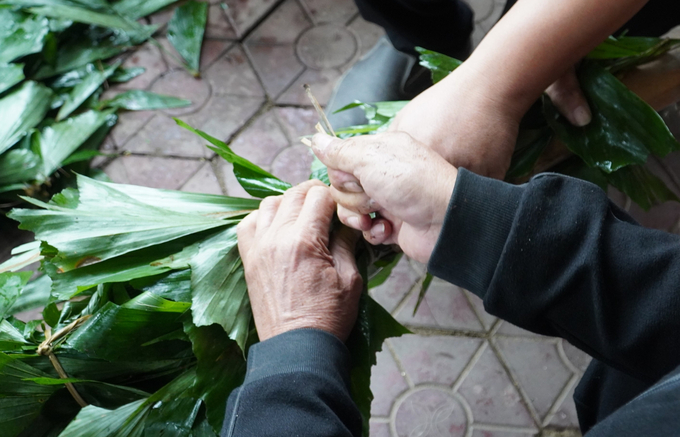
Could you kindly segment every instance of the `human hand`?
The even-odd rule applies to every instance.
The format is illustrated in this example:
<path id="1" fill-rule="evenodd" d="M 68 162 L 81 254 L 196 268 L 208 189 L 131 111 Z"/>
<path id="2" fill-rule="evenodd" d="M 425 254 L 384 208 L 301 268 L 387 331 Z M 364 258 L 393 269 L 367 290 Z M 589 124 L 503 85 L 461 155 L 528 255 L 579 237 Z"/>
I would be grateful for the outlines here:
<path id="1" fill-rule="evenodd" d="M 590 123 L 592 116 L 589 106 L 580 86 L 576 73 L 575 67 L 572 66 L 568 71 L 546 89 L 546 93 L 561 114 L 568 119 L 571 124 L 578 127 L 583 127 Z"/>
<path id="2" fill-rule="evenodd" d="M 401 131 L 341 140 L 320 133 L 313 137 L 312 146 L 315 154 L 329 169 L 328 174 L 332 184 L 331 193 L 338 204 L 338 218 L 348 226 L 364 231 L 364 236 L 371 244 L 398 244 L 407 255 L 426 264 L 440 234 L 458 171 L 435 152 Z M 372 212 L 378 212 L 380 217 L 372 220 L 368 214 Z"/>
<path id="3" fill-rule="evenodd" d="M 335 206 L 329 188 L 319 181 L 309 181 L 288 190 L 283 196 L 267 197 L 261 202 L 260 209 L 247 216 L 238 226 L 238 246 L 243 262 L 250 300 L 259 337 L 262 341 L 288 331 L 301 328 L 320 329 L 333 334 L 345 342 L 357 317 L 358 303 L 362 289 L 362 281 L 355 262 L 354 249 L 358 237 L 356 231 L 343 227 L 329 236 Z"/>

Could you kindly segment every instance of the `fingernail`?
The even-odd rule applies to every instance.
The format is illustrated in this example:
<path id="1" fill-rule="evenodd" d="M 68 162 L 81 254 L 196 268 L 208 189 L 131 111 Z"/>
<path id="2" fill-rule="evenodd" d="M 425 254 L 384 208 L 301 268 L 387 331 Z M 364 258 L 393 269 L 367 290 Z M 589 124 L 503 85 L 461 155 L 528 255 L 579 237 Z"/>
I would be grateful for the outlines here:
<path id="1" fill-rule="evenodd" d="M 312 141 L 313 148 L 318 149 L 316 150 L 322 151 L 328 146 L 333 139 L 333 137 L 324 134 L 318 133 L 313 136 Z"/>
<path id="2" fill-rule="evenodd" d="M 362 187 L 357 183 L 353 181 L 349 181 L 351 182 L 345 182 L 342 186 L 346 191 L 351 192 L 360 193 L 364 191 Z"/>
<path id="3" fill-rule="evenodd" d="M 573 117 L 575 121 L 577 126 L 582 127 L 587 125 L 591 122 L 592 116 L 590 111 L 587 107 L 583 106 L 578 106 L 573 112 Z"/>
<path id="4" fill-rule="evenodd" d="M 347 224 L 351 227 L 355 229 L 359 229 L 360 227 L 360 223 L 358 217 L 352 216 L 347 218 Z"/>
<path id="5" fill-rule="evenodd" d="M 384 235 L 385 233 L 385 224 L 383 223 L 379 223 L 379 224 L 371 228 L 370 233 L 371 237 L 374 238 L 380 237 Z"/>

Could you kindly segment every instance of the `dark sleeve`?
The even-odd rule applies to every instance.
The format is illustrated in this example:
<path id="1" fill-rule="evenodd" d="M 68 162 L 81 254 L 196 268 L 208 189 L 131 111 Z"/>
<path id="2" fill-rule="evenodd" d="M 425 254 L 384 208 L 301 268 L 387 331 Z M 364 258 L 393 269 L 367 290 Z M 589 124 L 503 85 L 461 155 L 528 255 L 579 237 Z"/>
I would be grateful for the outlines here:
<path id="1" fill-rule="evenodd" d="M 221 437 L 315 436 L 334 437 L 359 437 L 361 433 L 361 418 L 358 410 L 351 398 L 349 390 L 350 357 L 347 348 L 337 337 L 323 331 L 311 329 L 301 329 L 282 334 L 252 346 L 249 351 L 247 373 L 243 385 L 232 392 L 229 398 Z"/>
<path id="2" fill-rule="evenodd" d="M 563 337 L 598 359 L 619 370 L 644 381 L 654 382 L 680 364 L 680 349 L 677 342 L 680 337 L 680 237 L 664 232 L 643 228 L 610 201 L 602 190 L 593 184 L 560 175 L 546 174 L 537 176 L 525 185 L 515 186 L 475 175 L 463 169 L 459 173 L 443 229 L 428 266 L 432 274 L 474 292 L 483 299 L 487 311 L 523 328 L 540 334 Z"/>

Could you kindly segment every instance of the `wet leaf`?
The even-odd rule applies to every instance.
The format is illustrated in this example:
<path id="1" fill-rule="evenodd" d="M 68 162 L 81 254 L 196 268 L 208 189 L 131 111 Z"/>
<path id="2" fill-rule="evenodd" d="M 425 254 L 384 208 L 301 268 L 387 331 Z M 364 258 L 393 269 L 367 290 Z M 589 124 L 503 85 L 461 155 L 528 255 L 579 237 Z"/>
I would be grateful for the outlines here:
<path id="1" fill-rule="evenodd" d="M 208 16 L 208 3 L 191 0 L 177 8 L 168 24 L 167 37 L 170 42 L 186 62 L 194 75 L 198 75 L 202 43 Z"/>
<path id="2" fill-rule="evenodd" d="M 82 104 L 89 97 L 110 77 L 120 64 L 120 62 L 118 62 L 100 71 L 93 66 L 89 69 L 91 72 L 83 78 L 81 82 L 76 85 L 69 94 L 59 111 L 57 117 L 57 121 L 62 120 L 68 116 Z"/>
<path id="3" fill-rule="evenodd" d="M 100 102 L 100 107 L 119 108 L 129 110 L 149 110 L 183 107 L 191 105 L 190 100 L 173 97 L 142 90 L 131 90 L 122 93 L 111 99 Z"/>
<path id="4" fill-rule="evenodd" d="M 52 96 L 52 92 L 47 87 L 32 81 L 26 81 L 17 89 L 10 93 L 0 100 L 0 134 L 0 153 L 4 152 L 24 136 L 29 130 L 37 125 L 43 118 L 49 109 Z"/>
<path id="5" fill-rule="evenodd" d="M 23 80 L 25 78 L 23 70 L 24 64 L 0 64 L 0 93 L 2 93 Z"/>
<path id="6" fill-rule="evenodd" d="M 33 16 L 20 12 L 7 9 L 0 9 L 0 48 L 0 64 L 4 64 L 27 55 L 40 52 L 43 47 L 43 41 L 49 31 L 48 22 L 46 18 Z"/>
<path id="7" fill-rule="evenodd" d="M 675 139 L 659 115 L 648 105 L 629 90 L 611 74 L 595 63 L 587 62 L 582 65 L 578 73 L 581 86 L 590 106 L 593 116 L 591 123 L 584 127 L 573 126 L 560 114 L 547 97 L 544 101 L 544 108 L 548 122 L 558 136 L 568 147 L 588 164 L 609 173 L 631 164 L 643 164 L 650 152 L 661 157 L 672 151 L 680 149 L 680 145 Z"/>

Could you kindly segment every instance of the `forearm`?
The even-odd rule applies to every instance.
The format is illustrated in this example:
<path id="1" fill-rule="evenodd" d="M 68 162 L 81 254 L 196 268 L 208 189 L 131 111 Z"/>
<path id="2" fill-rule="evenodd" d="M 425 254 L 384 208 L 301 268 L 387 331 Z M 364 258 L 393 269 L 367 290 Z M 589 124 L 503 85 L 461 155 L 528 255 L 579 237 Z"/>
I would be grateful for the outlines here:
<path id="1" fill-rule="evenodd" d="M 349 392 L 349 353 L 340 340 L 330 334 L 318 330 L 302 329 L 284 333 L 252 347 L 248 357 L 248 371 L 244 384 L 231 394 L 228 403 L 221 437 L 251 436 L 264 437 L 303 435 L 322 435 L 342 437 L 359 437 L 361 433 L 361 418 Z"/>
<path id="2" fill-rule="evenodd" d="M 544 90 L 570 67 L 621 26 L 644 6 L 647 0 L 519 0 L 491 30 L 461 68 L 459 76 L 465 75 L 477 92 L 484 93 L 513 114 L 523 115 Z M 451 82 L 461 80 L 451 76 Z"/>
<path id="3" fill-rule="evenodd" d="M 605 193 L 594 185 L 571 178 L 547 174 L 538 176 L 522 187 L 476 176 L 461 169 L 443 230 L 428 267 L 435 275 L 468 289 L 483 298 L 487 311 L 519 326 L 542 334 L 563 337 L 602 361 L 641 380 L 652 382 L 671 370 L 680 362 L 680 350 L 673 344 L 680 333 L 680 300 L 677 296 L 680 286 L 680 236 L 640 227 L 608 200 Z"/>

